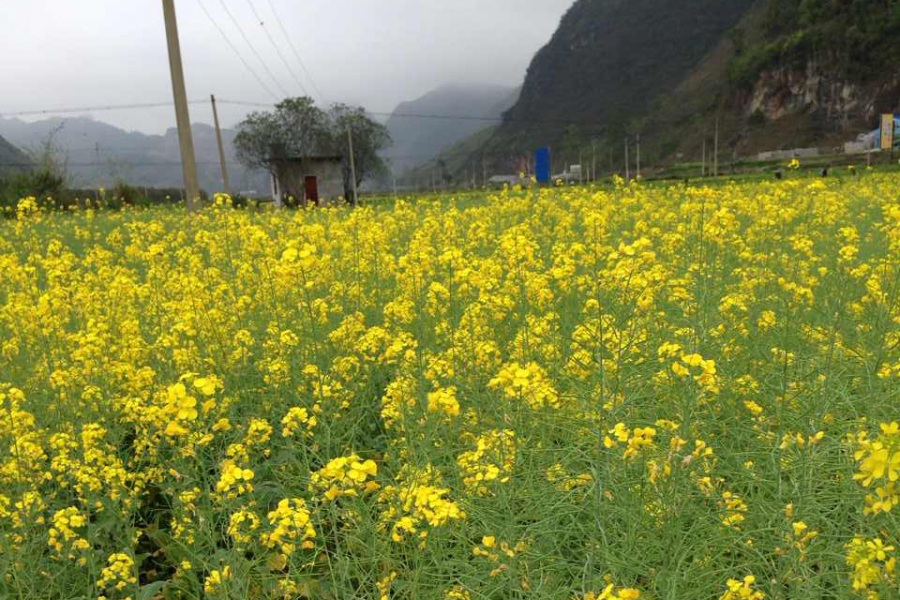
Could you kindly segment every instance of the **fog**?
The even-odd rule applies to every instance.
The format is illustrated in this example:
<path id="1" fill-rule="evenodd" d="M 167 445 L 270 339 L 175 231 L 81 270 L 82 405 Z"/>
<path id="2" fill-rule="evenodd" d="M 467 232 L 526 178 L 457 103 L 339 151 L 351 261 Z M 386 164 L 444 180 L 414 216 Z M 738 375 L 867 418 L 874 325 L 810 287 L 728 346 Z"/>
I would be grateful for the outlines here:
<path id="1" fill-rule="evenodd" d="M 412 0 L 176 0 L 188 92 L 191 100 L 203 100 L 214 94 L 220 99 L 270 103 L 287 95 L 310 95 L 323 104 L 337 101 L 362 105 L 374 112 L 389 112 L 401 101 L 413 99 L 444 83 L 477 83 L 520 84 L 533 54 L 548 41 L 572 0 L 458 0 L 451 2 Z M 0 37 L 0 117 L 23 111 L 171 102 L 171 86 L 160 0 L 30 0 L 26 3 L 5 0 L 0 19 L 5 34 Z M 79 113 L 128 129 L 157 134 L 174 125 L 174 110 L 168 107 Z M 251 108 L 222 104 L 221 115 L 224 127 L 237 123 Z M 208 105 L 192 106 L 192 121 L 212 122 Z"/>

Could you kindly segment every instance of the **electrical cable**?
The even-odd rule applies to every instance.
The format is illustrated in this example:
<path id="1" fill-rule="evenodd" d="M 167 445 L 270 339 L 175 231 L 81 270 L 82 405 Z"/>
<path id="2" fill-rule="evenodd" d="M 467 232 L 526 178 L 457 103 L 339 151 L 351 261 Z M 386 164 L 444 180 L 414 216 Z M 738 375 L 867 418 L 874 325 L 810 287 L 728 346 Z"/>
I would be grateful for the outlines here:
<path id="1" fill-rule="evenodd" d="M 89 112 L 95 112 L 125 110 L 172 107 L 172 101 L 161 103 L 142 103 L 115 105 L 106 105 L 89 107 L 44 109 L 30 110 L 11 112 L 0 112 L 0 118 L 7 118 L 23 116 L 30 116 Z M 194 100 L 187 103 L 190 104 L 196 104 L 209 103 L 209 100 Z"/>
<path id="2" fill-rule="evenodd" d="M 264 21 L 254 5 L 252 0 L 246 0 L 259 23 L 270 43 L 275 50 L 278 56 L 290 74 L 297 83 L 305 96 L 309 96 L 308 92 L 304 84 L 291 67 L 266 26 Z"/>
<path id="3" fill-rule="evenodd" d="M 309 79 L 313 87 L 323 104 L 324 105 L 328 104 L 311 74 L 307 68 L 285 27 L 283 22 L 273 4 L 272 0 L 267 0 L 269 6 L 287 42 L 303 71 Z"/>
<path id="4" fill-rule="evenodd" d="M 263 89 L 271 96 L 278 101 L 278 96 L 264 83 L 262 79 L 246 60 L 221 27 L 215 20 L 207 9 L 202 0 L 197 0 L 199 5 L 210 21 L 219 32 L 223 38 L 237 56 L 244 66 L 252 75 Z"/>
<path id="5" fill-rule="evenodd" d="M 284 97 L 290 96 L 289 92 L 284 88 L 269 68 L 266 62 L 256 49 L 232 13 L 228 8 L 224 0 L 219 0 L 219 2 L 225 12 L 238 31 L 241 36 L 262 65 L 264 69 L 272 79 L 278 89 L 283 93 Z"/>

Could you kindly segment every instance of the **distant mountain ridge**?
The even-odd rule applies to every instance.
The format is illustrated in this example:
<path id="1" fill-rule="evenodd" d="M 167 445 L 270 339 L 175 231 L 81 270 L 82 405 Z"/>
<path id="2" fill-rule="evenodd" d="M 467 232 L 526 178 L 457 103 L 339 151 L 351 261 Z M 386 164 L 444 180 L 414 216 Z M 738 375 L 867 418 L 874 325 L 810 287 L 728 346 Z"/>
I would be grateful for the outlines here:
<path id="1" fill-rule="evenodd" d="M 0 175 L 21 170 L 31 164 L 30 158 L 20 150 L 1 136 L 0 137 Z"/>
<path id="2" fill-rule="evenodd" d="M 414 100 L 399 104 L 386 124 L 394 143 L 386 153 L 395 174 L 400 174 L 407 170 L 431 161 L 442 151 L 475 133 L 493 124 L 513 105 L 518 97 L 519 88 L 492 84 L 449 84 L 441 86 Z M 403 115 L 434 115 L 438 118 L 424 118 Z M 456 116 L 460 119 L 448 118 Z"/>
<path id="3" fill-rule="evenodd" d="M 162 135 L 150 135 L 134 131 L 127 131 L 109 124 L 86 117 L 61 118 L 55 117 L 34 122 L 0 118 L 0 135 L 23 148 L 39 149 L 50 140 L 65 160 L 68 173 L 73 179 L 72 184 L 79 187 L 112 186 L 119 182 L 151 187 L 183 187 L 180 150 L 176 129 L 172 128 Z M 210 125 L 195 123 L 192 127 L 197 164 L 201 187 L 210 192 L 220 191 L 223 187 L 215 129 Z M 268 175 L 247 170 L 236 161 L 232 143 L 237 131 L 223 128 L 222 132 L 230 178 L 235 191 L 255 190 L 261 194 L 269 193 Z"/>

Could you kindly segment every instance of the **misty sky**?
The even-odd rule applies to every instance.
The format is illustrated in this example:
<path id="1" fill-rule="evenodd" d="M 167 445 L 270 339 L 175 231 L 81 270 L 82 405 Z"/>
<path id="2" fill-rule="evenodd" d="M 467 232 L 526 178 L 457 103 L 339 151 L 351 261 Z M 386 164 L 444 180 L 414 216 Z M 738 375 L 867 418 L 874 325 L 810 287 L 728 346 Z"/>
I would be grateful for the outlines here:
<path id="1" fill-rule="evenodd" d="M 412 99 L 444 83 L 489 82 L 519 85 L 534 53 L 549 39 L 572 0 L 245 0 L 176 0 L 189 99 L 202 99 L 214 92 L 218 98 L 271 103 L 273 96 L 263 90 L 203 12 L 204 5 L 250 66 L 279 98 L 284 95 L 241 36 L 222 5 L 227 6 L 281 86 L 291 95 L 304 94 L 288 65 L 313 97 L 317 86 L 325 100 L 361 104 L 371 111 L 390 112 L 399 102 Z M 3 1 L 0 43 L 0 115 L 27 110 L 171 101 L 171 89 L 161 0 L 30 0 L 23 2 Z M 149 133 L 160 133 L 174 124 L 174 110 L 167 108 L 95 113 L 96 119 Z M 270 2 L 280 16 L 315 86 L 300 66 L 270 9 Z M 223 127 L 235 124 L 248 109 L 222 106 Z M 192 121 L 212 122 L 207 105 L 191 108 Z M 284 64 L 265 33 L 269 32 L 289 65 Z M 251 8 L 255 6 L 267 27 L 261 27 Z"/>

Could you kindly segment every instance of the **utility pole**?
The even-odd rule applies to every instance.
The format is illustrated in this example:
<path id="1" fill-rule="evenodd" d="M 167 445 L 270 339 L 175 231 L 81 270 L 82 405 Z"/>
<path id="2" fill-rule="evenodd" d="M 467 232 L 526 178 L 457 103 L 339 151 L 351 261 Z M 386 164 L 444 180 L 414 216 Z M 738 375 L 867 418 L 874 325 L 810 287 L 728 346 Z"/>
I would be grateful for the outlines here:
<path id="1" fill-rule="evenodd" d="M 196 164 L 186 92 L 174 0 L 162 0 L 167 37 L 167 40 L 176 116 L 182 160 L 184 183 L 187 195 L 186 204 L 189 211 L 196 211 L 200 195 Z"/>
<path id="2" fill-rule="evenodd" d="M 397 196 L 397 184 L 396 175 L 392 175 L 393 185 L 393 192 L 395 199 Z"/>
<path id="3" fill-rule="evenodd" d="M 100 145 L 98 141 L 95 145 L 96 181 L 95 199 L 99 207 L 100 195 L 100 189 L 102 181 L 101 169 L 100 164 Z"/>
<path id="4" fill-rule="evenodd" d="M 636 156 L 637 166 L 637 171 L 636 178 L 640 180 L 641 174 L 641 162 L 640 139 L 640 134 L 637 134 Z"/>
<path id="5" fill-rule="evenodd" d="M 627 136 L 625 139 L 625 162 L 626 182 L 630 182 L 630 175 L 629 152 L 629 142 Z"/>
<path id="6" fill-rule="evenodd" d="M 597 157 L 596 156 L 596 137 L 592 141 L 592 158 L 591 177 L 591 181 L 594 182 L 596 181 Z"/>
<path id="7" fill-rule="evenodd" d="M 211 94 L 211 101 L 218 146 L 221 166 L 224 189 L 225 193 L 230 193 L 231 188 L 228 174 L 225 154 L 216 103 L 215 96 Z"/>
<path id="8" fill-rule="evenodd" d="M 483 177 L 483 187 L 487 189 L 487 174 L 486 157 L 484 153 L 483 153 L 482 157 Z"/>
<path id="9" fill-rule="evenodd" d="M 718 153 L 719 131 L 719 119 L 717 114 L 715 125 L 714 152 L 714 166 L 713 175 L 718 178 Z"/>
<path id="10" fill-rule="evenodd" d="M 702 177 L 706 177 L 706 142 L 705 131 L 704 133 L 702 143 L 702 156 L 701 171 Z"/>
<path id="11" fill-rule="evenodd" d="M 351 174 L 354 198 L 354 206 L 358 206 L 359 202 L 357 184 L 357 180 L 352 135 L 349 123 L 347 126 L 347 133 L 349 146 L 350 158 Z"/>

